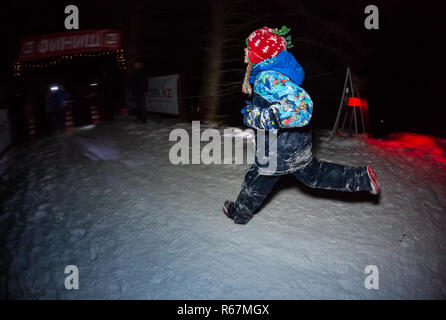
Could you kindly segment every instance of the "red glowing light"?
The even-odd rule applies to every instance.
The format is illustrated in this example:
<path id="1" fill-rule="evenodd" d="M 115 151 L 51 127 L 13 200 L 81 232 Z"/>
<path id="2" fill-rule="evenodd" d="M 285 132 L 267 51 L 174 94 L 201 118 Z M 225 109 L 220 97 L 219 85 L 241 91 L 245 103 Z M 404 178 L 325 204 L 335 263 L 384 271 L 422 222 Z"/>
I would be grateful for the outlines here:
<path id="1" fill-rule="evenodd" d="M 431 136 L 407 132 L 400 132 L 391 134 L 385 138 L 381 139 L 365 138 L 366 141 L 371 144 L 392 152 L 401 152 L 407 156 L 421 159 L 423 163 L 430 162 L 435 162 L 443 164 L 446 164 L 446 144 L 444 140 L 440 138 Z"/>
<path id="2" fill-rule="evenodd" d="M 354 97 L 349 97 L 348 100 L 347 105 L 349 106 L 356 107 L 360 107 L 362 102 L 362 99 Z"/>

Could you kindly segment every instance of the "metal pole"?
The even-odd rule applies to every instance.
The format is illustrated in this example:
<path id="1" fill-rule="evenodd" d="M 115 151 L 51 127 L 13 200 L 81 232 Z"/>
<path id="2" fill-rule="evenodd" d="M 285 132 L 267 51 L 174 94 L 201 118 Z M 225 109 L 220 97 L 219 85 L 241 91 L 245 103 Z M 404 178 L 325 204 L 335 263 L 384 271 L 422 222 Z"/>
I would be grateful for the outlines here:
<path id="1" fill-rule="evenodd" d="M 354 108 L 353 110 L 348 112 L 350 112 L 350 128 L 353 128 L 354 112 Z"/>
<path id="2" fill-rule="evenodd" d="M 363 133 L 365 133 L 365 127 L 363 114 L 362 109 L 362 104 L 360 107 L 360 111 L 361 119 L 362 123 Z M 359 94 L 359 90 L 357 90 L 358 92 L 358 98 L 360 98 Z"/>
<path id="3" fill-rule="evenodd" d="M 357 137 L 357 125 L 356 110 L 354 109 L 356 109 L 353 105 L 353 113 L 355 128 L 355 134 Z M 350 79 L 350 85 L 352 92 L 351 96 L 354 97 L 355 97 L 355 94 L 353 84 L 352 77 L 351 73 L 349 73 Z"/>
<path id="4" fill-rule="evenodd" d="M 342 105 L 344 101 L 345 94 L 347 83 L 348 77 L 350 73 L 350 70 L 348 66 L 347 69 L 346 76 L 343 89 L 343 93 L 341 99 L 337 116 L 331 135 L 332 137 L 336 129 L 337 129 L 339 122 L 340 115 L 342 110 Z"/>
<path id="5" fill-rule="evenodd" d="M 348 114 L 347 110 L 345 113 L 345 114 L 341 129 L 344 129 L 345 124 Z"/>

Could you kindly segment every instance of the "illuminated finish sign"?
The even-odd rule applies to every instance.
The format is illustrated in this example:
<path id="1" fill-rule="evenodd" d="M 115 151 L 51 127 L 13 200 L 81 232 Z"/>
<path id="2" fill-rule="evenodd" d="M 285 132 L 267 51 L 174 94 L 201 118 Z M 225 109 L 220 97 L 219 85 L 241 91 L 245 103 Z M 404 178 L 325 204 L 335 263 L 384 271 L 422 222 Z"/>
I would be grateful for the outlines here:
<path id="1" fill-rule="evenodd" d="M 18 59 L 20 62 L 47 58 L 62 55 L 67 55 L 87 52 L 111 50 L 117 50 L 121 48 L 122 34 L 120 30 L 104 29 L 106 30 L 87 30 L 48 34 L 22 39 L 19 50 Z"/>

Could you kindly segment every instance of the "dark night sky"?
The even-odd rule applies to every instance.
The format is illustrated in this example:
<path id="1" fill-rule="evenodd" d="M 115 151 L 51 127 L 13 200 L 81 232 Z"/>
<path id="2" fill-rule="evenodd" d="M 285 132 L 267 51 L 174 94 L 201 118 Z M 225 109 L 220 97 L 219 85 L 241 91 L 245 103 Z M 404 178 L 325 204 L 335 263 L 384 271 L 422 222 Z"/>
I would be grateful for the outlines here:
<path id="1" fill-rule="evenodd" d="M 344 77 L 342 72 L 320 80 L 311 80 L 311 76 L 352 65 L 359 76 L 367 80 L 365 92 L 368 98 L 372 121 L 385 120 L 386 128 L 377 128 L 385 133 L 395 130 L 414 131 L 446 137 L 442 95 L 444 81 L 439 80 L 444 65 L 441 61 L 444 55 L 439 47 L 444 40 L 445 27 L 441 14 L 440 1 L 411 2 L 407 1 L 333 1 L 303 1 L 295 1 L 296 6 L 303 5 L 313 17 L 340 28 L 358 39 L 361 48 L 368 52 L 357 56 L 354 61 L 332 56 L 329 52 L 314 44 L 296 43 L 291 51 L 306 70 L 307 79 L 302 86 L 309 89 L 314 101 L 320 104 L 320 119 L 325 113 L 329 122 L 319 121 L 327 126 L 337 111 Z M 182 72 L 197 88 L 201 79 L 205 56 L 202 47 L 206 46 L 206 33 L 209 28 L 209 7 L 206 1 L 175 2 L 145 1 L 139 13 L 143 18 L 140 39 L 140 51 L 151 74 Z M 46 33 L 64 31 L 64 6 L 75 3 L 80 9 L 80 29 L 121 28 L 128 33 L 134 2 L 76 1 L 35 1 L 28 4 L 22 2 L 2 3 L 0 15 L 2 47 L 0 59 L 1 84 L 6 85 L 10 79 L 11 64 L 15 58 L 20 37 Z M 293 17 L 293 1 L 247 1 L 240 9 L 255 16 L 269 15 L 252 26 L 256 28 L 266 25 L 276 27 L 285 24 L 292 28 L 293 39 L 303 37 L 317 41 L 323 35 L 318 27 L 308 30 L 301 28 L 303 22 Z M 380 30 L 365 30 L 363 23 L 365 16 L 364 9 L 367 4 L 377 5 L 380 11 Z M 231 55 L 235 58 L 239 49 L 242 60 L 243 41 L 250 31 L 241 30 L 240 48 L 232 49 Z M 244 101 L 240 93 L 227 100 L 227 105 Z M 189 94 L 197 94 L 195 86 L 191 86 Z M 239 68 L 244 67 L 241 61 L 236 63 Z M 238 110 L 243 106 L 233 106 Z"/>

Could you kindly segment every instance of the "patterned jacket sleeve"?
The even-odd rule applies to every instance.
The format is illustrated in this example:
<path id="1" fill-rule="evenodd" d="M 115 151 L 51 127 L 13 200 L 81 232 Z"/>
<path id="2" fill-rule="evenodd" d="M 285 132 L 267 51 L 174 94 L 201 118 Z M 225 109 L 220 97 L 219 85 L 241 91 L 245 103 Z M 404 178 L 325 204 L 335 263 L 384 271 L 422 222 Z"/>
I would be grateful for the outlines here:
<path id="1" fill-rule="evenodd" d="M 279 127 L 301 127 L 307 125 L 310 121 L 312 114 L 312 102 L 308 103 L 305 90 L 300 91 L 296 90 L 295 92 L 281 96 L 280 100 L 275 104 L 270 107 L 277 109 L 279 123 Z"/>
<path id="2" fill-rule="evenodd" d="M 241 111 L 244 115 L 244 124 L 250 127 L 258 129 L 262 129 L 266 130 L 271 131 L 277 130 L 279 128 L 279 124 L 277 119 L 276 110 L 270 107 L 266 108 L 262 108 L 254 105 L 248 105 Z"/>
<path id="3" fill-rule="evenodd" d="M 245 116 L 244 123 L 249 126 L 260 129 L 275 130 L 279 128 L 285 127 L 292 122 L 294 127 L 304 126 L 308 124 L 311 118 L 312 112 L 312 106 L 307 105 L 305 96 L 306 92 L 301 88 L 282 75 L 276 72 L 262 72 L 256 80 L 255 87 L 255 91 L 267 100 L 274 103 L 267 108 L 261 108 L 254 106 L 247 106 L 242 112 Z"/>

